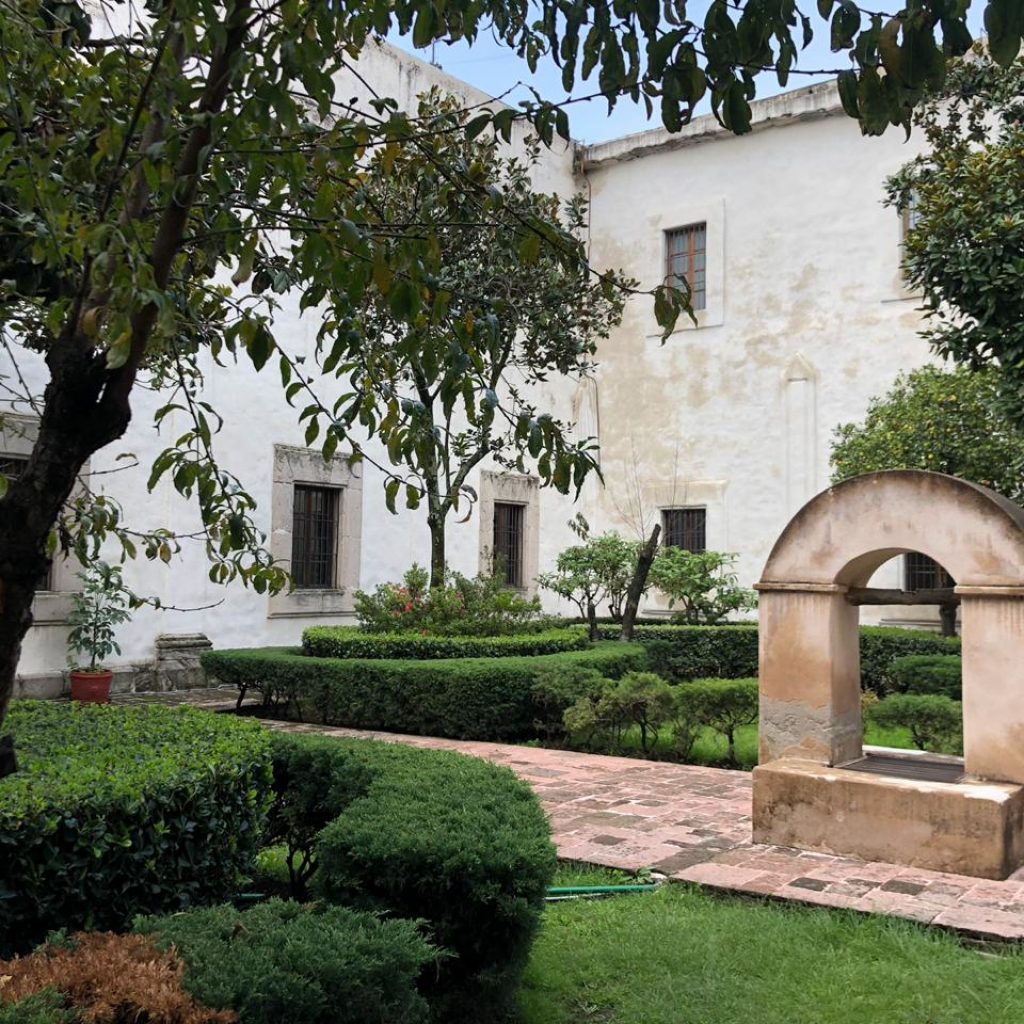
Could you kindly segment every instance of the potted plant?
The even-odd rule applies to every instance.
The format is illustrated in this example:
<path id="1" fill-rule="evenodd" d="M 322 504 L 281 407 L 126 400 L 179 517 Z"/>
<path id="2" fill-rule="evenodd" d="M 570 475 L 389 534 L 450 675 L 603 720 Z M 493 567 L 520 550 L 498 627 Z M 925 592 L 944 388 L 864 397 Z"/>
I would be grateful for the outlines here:
<path id="1" fill-rule="evenodd" d="M 124 585 L 120 568 L 98 560 L 78 576 L 84 583 L 83 591 L 74 595 L 74 606 L 68 620 L 72 628 L 68 637 L 71 690 L 72 700 L 85 703 L 105 703 L 109 701 L 113 672 L 103 666 L 103 661 L 112 654 L 120 654 L 120 648 L 115 639 L 115 627 L 130 620 L 131 593 Z"/>

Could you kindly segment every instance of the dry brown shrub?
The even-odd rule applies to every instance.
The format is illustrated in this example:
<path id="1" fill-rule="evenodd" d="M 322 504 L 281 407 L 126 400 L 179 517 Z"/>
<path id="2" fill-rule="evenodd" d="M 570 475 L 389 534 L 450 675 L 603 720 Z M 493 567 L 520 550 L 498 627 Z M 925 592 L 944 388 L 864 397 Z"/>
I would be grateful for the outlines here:
<path id="1" fill-rule="evenodd" d="M 0 1003 L 13 1004 L 46 988 L 55 989 L 62 994 L 84 1024 L 233 1024 L 238 1018 L 234 1011 L 214 1011 L 200 1004 L 184 989 L 182 980 L 185 967 L 172 950 L 161 952 L 149 937 L 95 932 L 74 934 L 68 945 L 50 945 L 42 947 L 28 956 L 0 962 Z"/>

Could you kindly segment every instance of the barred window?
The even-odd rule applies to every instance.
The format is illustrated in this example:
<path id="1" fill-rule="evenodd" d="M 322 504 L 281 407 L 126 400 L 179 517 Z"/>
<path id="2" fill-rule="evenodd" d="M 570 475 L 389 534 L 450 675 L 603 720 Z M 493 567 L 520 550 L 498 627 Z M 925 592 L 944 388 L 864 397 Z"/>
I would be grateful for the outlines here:
<path id="1" fill-rule="evenodd" d="M 340 489 L 296 484 L 294 488 L 291 573 L 296 587 L 304 589 L 334 589 L 337 585 L 336 574 L 340 503 Z"/>
<path id="2" fill-rule="evenodd" d="M 910 592 L 921 590 L 942 589 L 953 587 L 955 583 L 946 570 L 937 562 L 928 556 L 918 552 L 910 552 L 903 556 L 903 574 L 904 578 L 903 589 Z"/>
<path id="3" fill-rule="evenodd" d="M 911 192 L 904 206 L 900 209 L 902 230 L 901 235 L 904 242 L 910 232 L 916 228 L 922 219 L 919 197 L 917 192 Z"/>
<path id="4" fill-rule="evenodd" d="M 702 310 L 706 308 L 706 243 L 707 233 L 706 222 L 666 231 L 666 283 L 675 287 L 682 287 L 684 283 L 689 286 L 693 310 Z"/>
<path id="5" fill-rule="evenodd" d="M 523 562 L 525 515 L 525 505 L 495 501 L 493 520 L 493 556 L 495 572 L 502 575 L 505 583 L 510 587 L 523 588 L 525 584 L 523 577 Z"/>
<path id="6" fill-rule="evenodd" d="M 662 510 L 662 541 L 665 546 L 676 546 L 695 553 L 703 553 L 706 549 L 706 508 L 686 508 L 666 509 Z"/>

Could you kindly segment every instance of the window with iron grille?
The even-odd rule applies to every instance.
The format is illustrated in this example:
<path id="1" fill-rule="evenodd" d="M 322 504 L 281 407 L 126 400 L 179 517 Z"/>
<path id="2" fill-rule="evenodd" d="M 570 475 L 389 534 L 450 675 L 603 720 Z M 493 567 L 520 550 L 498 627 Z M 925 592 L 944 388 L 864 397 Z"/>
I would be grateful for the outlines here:
<path id="1" fill-rule="evenodd" d="M 916 228 L 922 219 L 922 214 L 920 209 L 919 198 L 916 192 L 911 192 L 906 203 L 901 209 L 902 235 L 902 240 L 905 241 L 910 232 Z"/>
<path id="2" fill-rule="evenodd" d="M 0 454 L 0 474 L 11 480 L 17 479 L 24 470 L 28 462 L 28 457 L 5 454 Z M 38 590 L 49 591 L 53 589 L 53 568 L 51 563 L 46 575 L 40 584 Z"/>
<path id="3" fill-rule="evenodd" d="M 525 526 L 525 505 L 495 501 L 493 521 L 493 556 L 495 572 L 502 574 L 505 583 L 511 587 L 522 588 L 526 585 L 523 576 L 523 558 Z"/>
<path id="4" fill-rule="evenodd" d="M 666 284 L 680 288 L 684 283 L 689 286 L 693 310 L 706 309 L 706 245 L 707 233 L 706 222 L 666 231 Z"/>
<path id="5" fill-rule="evenodd" d="M 339 489 L 295 484 L 294 489 L 291 572 L 296 587 L 303 589 L 334 589 L 336 585 L 337 550 L 341 493 Z"/>
<path id="6" fill-rule="evenodd" d="M 953 587 L 955 583 L 952 578 L 940 564 L 928 556 L 918 552 L 909 552 L 903 558 L 904 591 L 943 589 Z"/>
<path id="7" fill-rule="evenodd" d="M 706 508 L 678 508 L 662 510 L 662 542 L 664 546 L 676 546 L 695 553 L 703 553 L 706 549 Z"/>
<path id="8" fill-rule="evenodd" d="M 901 220 L 900 259 L 902 277 L 906 280 L 907 272 L 903 265 L 906 243 L 908 236 L 919 224 L 922 216 L 919 205 L 918 197 L 916 192 L 912 192 L 905 206 L 900 210 Z"/>

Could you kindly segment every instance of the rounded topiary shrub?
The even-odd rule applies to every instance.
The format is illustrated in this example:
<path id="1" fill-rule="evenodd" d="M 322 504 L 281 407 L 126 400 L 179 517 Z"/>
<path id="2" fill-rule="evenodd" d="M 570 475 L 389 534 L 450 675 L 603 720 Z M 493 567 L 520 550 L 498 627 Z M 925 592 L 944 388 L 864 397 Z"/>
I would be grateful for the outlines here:
<path id="1" fill-rule="evenodd" d="M 353 742 L 347 745 L 368 766 L 374 777 L 363 796 L 357 798 L 321 833 L 315 851 L 318 868 L 311 887 L 316 894 L 329 901 L 425 922 L 429 937 L 447 954 L 421 981 L 436 1022 L 495 1020 L 510 1007 L 539 924 L 544 897 L 557 863 L 548 822 L 532 790 L 508 769 L 453 753 Z"/>
<path id="2" fill-rule="evenodd" d="M 161 947 L 170 947 L 185 963 L 184 988 L 204 1005 L 236 1012 L 242 1024 L 333 1024 L 341 1020 L 349 1024 L 418 1024 L 428 1019 L 428 1005 L 417 989 L 417 979 L 437 954 L 412 920 L 382 920 L 375 915 L 329 904 L 309 906 L 273 898 L 244 912 L 228 905 L 170 916 L 139 918 L 135 929 L 154 936 Z"/>
<path id="3" fill-rule="evenodd" d="M 957 655 L 910 655 L 894 659 L 890 667 L 890 676 L 897 691 L 915 694 L 932 694 L 947 697 L 955 701 L 962 700 L 962 658 Z"/>
<path id="4" fill-rule="evenodd" d="M 14 735 L 20 770 L 0 781 L 0 946 L 22 947 L 43 936 L 49 928 L 124 928 L 136 913 L 158 912 L 221 901 L 235 892 L 254 861 L 268 809 L 271 789 L 271 738 L 259 724 L 186 708 L 95 706 L 19 701 L 11 706 L 3 730 Z"/>

